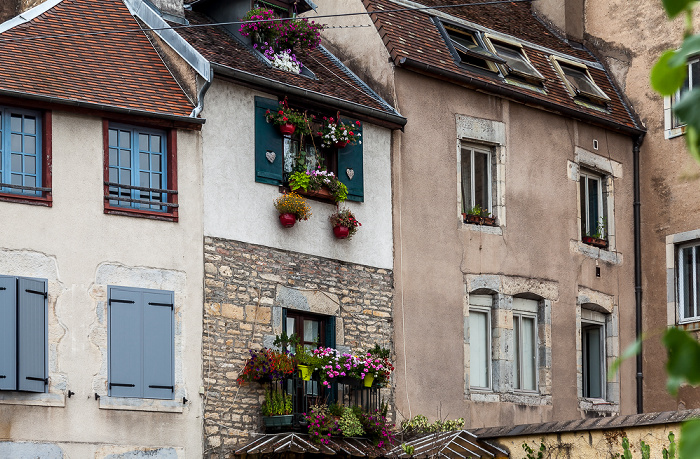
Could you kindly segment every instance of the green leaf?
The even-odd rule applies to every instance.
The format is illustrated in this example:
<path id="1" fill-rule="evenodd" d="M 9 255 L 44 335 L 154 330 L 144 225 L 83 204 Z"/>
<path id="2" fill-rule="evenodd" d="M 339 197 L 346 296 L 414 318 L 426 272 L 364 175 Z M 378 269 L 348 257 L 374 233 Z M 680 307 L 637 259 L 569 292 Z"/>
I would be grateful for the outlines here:
<path id="1" fill-rule="evenodd" d="M 662 95 L 672 95 L 682 86 L 687 76 L 687 71 L 685 61 L 681 65 L 671 66 L 670 62 L 676 55 L 676 51 L 667 50 L 661 56 L 652 69 L 651 74 L 651 82 L 653 89 Z"/>
<path id="2" fill-rule="evenodd" d="M 620 366 L 623 361 L 635 356 L 641 352 L 642 345 L 642 341 L 645 339 L 643 335 L 633 343 L 626 348 L 622 355 L 615 359 L 611 365 L 609 371 L 608 378 L 609 382 L 613 380 Z"/>
<path id="3" fill-rule="evenodd" d="M 692 157 L 700 164 L 700 132 L 693 126 L 688 126 L 686 129 L 686 142 Z"/>
<path id="4" fill-rule="evenodd" d="M 692 35 L 685 39 L 680 49 L 675 52 L 673 57 L 669 60 L 668 65 L 671 67 L 677 67 L 683 65 L 685 65 L 688 58 L 697 54 L 700 53 L 700 34 L 696 35 Z"/>
<path id="5" fill-rule="evenodd" d="M 694 420 L 687 421 L 682 424 L 680 436 L 678 456 L 684 459 L 693 459 L 700 458 L 700 422 L 699 418 Z"/>
<path id="6" fill-rule="evenodd" d="M 682 12 L 687 9 L 690 10 L 695 2 L 694 0 L 662 0 L 663 5 L 669 18 L 673 18 Z"/>
<path id="7" fill-rule="evenodd" d="M 700 131 L 700 105 L 700 87 L 684 94 L 674 108 L 673 111 L 678 116 L 681 121 L 689 126 L 693 127 L 698 131 Z"/>
<path id="8" fill-rule="evenodd" d="M 696 385 L 700 383 L 700 365 L 696 365 L 700 360 L 700 344 L 686 332 L 676 328 L 670 328 L 664 333 L 663 342 L 668 351 L 667 372 L 669 379 L 667 385 L 670 392 L 674 395 L 681 382 L 686 381 L 691 384 Z"/>

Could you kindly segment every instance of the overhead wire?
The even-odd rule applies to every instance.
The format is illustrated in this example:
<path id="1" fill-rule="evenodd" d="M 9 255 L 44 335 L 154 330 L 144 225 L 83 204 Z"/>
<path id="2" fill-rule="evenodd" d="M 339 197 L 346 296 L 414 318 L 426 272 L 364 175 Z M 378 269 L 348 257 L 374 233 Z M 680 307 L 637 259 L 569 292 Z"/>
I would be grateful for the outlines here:
<path id="1" fill-rule="evenodd" d="M 456 8 L 462 7 L 496 5 L 501 4 L 524 3 L 530 3 L 534 0 L 492 0 L 481 2 L 463 3 L 451 5 L 440 5 L 417 7 L 411 7 L 387 10 L 376 10 L 353 13 L 342 13 L 314 16 L 306 19 L 322 19 L 342 17 L 371 15 L 428 10 Z M 126 28 L 106 31 L 84 32 L 58 34 L 34 35 L 26 37 L 6 38 L 0 38 L 0 42 L 27 41 L 42 39 L 56 38 L 79 37 L 98 35 L 105 35 L 142 32 L 142 28 Z M 250 20 L 248 21 L 234 21 L 218 22 L 199 24 L 192 24 L 174 25 L 166 27 L 144 28 L 144 30 L 154 31 L 167 30 L 189 29 L 205 27 L 211 27 L 231 25 L 239 25 L 259 22 Z M 283 22 L 295 20 L 298 18 L 277 18 L 268 20 L 274 22 Z M 325 28 L 340 28 L 369 27 L 369 25 L 359 25 L 349 26 L 330 26 Z"/>

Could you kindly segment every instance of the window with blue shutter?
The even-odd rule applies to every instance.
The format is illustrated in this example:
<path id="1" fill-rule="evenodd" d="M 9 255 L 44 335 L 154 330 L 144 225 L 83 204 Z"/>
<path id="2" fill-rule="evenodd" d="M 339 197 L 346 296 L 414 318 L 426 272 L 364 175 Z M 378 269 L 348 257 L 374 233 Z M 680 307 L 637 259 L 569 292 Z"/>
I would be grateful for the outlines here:
<path id="1" fill-rule="evenodd" d="M 255 96 L 255 167 L 256 165 L 255 178 L 256 182 L 280 185 L 283 183 L 284 139 L 277 127 L 273 123 L 268 123 L 265 117 L 265 113 L 269 110 L 276 110 L 279 105 L 277 100 L 260 97 Z"/>
<path id="2" fill-rule="evenodd" d="M 354 145 L 347 145 L 346 147 L 338 149 L 338 157 L 337 161 L 338 167 L 338 177 L 341 182 L 345 184 L 348 189 L 348 196 L 346 200 L 364 202 L 363 175 L 363 146 L 364 136 L 360 136 L 360 141 Z M 354 125 L 353 130 L 362 132 L 362 126 Z M 344 123 L 349 125 L 353 122 L 348 119 L 341 119 Z"/>
<path id="3" fill-rule="evenodd" d="M 47 294 L 47 280 L 5 276 L 0 276 L 0 390 L 15 390 L 31 392 L 46 392 L 48 385 L 47 351 L 48 347 Z"/>
<path id="4" fill-rule="evenodd" d="M 111 286 L 109 290 L 109 340 L 108 344 L 109 356 L 108 388 L 110 396 L 156 399 L 174 399 L 174 292 Z"/>

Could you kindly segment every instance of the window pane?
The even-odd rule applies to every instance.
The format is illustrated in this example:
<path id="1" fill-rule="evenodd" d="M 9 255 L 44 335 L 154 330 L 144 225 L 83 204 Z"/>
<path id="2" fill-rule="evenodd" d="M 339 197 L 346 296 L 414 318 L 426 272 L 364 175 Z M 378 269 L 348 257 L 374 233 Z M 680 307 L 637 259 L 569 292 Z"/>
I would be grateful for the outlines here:
<path id="1" fill-rule="evenodd" d="M 155 153 L 160 153 L 161 151 L 161 136 L 156 135 L 152 135 L 150 141 L 151 139 L 151 146 L 150 144 L 151 150 L 149 150 Z"/>
<path id="2" fill-rule="evenodd" d="M 117 131 L 113 129 L 109 129 L 109 145 L 112 146 L 117 146 Z"/>
<path id="3" fill-rule="evenodd" d="M 131 171 L 129 170 L 120 170 L 120 179 L 119 183 L 125 185 L 131 185 Z"/>
<path id="4" fill-rule="evenodd" d="M 689 76 L 691 83 L 690 88 L 693 89 L 700 88 L 700 59 L 688 65 L 689 67 L 689 71 L 690 75 Z"/>
<path id="5" fill-rule="evenodd" d="M 35 174 L 36 172 L 36 157 L 32 156 L 25 156 L 24 161 L 24 172 L 28 174 Z"/>
<path id="6" fill-rule="evenodd" d="M 141 170 L 148 170 L 150 169 L 149 160 L 149 154 L 147 153 L 140 153 L 139 155 L 140 161 L 139 166 Z"/>
<path id="7" fill-rule="evenodd" d="M 680 286 L 681 292 L 679 292 L 682 299 L 682 317 L 686 318 L 695 317 L 695 312 L 692 303 L 694 296 L 694 291 L 692 253 L 692 247 L 687 247 L 680 250 L 680 274 Z"/>
<path id="8" fill-rule="evenodd" d="M 140 151 L 149 151 L 149 136 L 145 134 L 139 134 L 139 147 Z"/>
<path id="9" fill-rule="evenodd" d="M 12 174 L 11 177 L 11 184 L 14 185 L 23 185 L 22 175 L 16 174 Z"/>
<path id="10" fill-rule="evenodd" d="M 592 326 L 582 330 L 583 341 L 584 366 L 583 370 L 584 382 L 584 397 L 595 398 L 602 398 L 602 379 L 603 375 L 601 357 L 602 357 L 601 336 L 601 326 Z"/>
<path id="11" fill-rule="evenodd" d="M 12 115 L 11 117 L 11 121 L 10 128 L 12 132 L 22 132 L 22 119 L 21 115 Z"/>
<path id="12" fill-rule="evenodd" d="M 291 337 L 292 335 L 296 333 L 295 324 L 295 318 L 293 317 L 287 317 L 286 322 L 286 334 Z"/>
<path id="13" fill-rule="evenodd" d="M 36 138 L 32 136 L 24 136 L 24 153 L 27 154 L 36 154 Z"/>
<path id="14" fill-rule="evenodd" d="M 35 117 L 27 116 L 24 119 L 24 132 L 28 134 L 36 134 L 36 121 Z"/>
<path id="15" fill-rule="evenodd" d="M 596 233 L 599 225 L 599 194 L 600 180 L 588 176 L 588 192 L 589 230 L 591 234 Z"/>
<path id="16" fill-rule="evenodd" d="M 488 374 L 489 357 L 490 353 L 488 347 L 488 313 L 473 310 L 469 312 L 469 333 L 470 355 L 470 386 L 475 387 L 489 387 Z"/>
<path id="17" fill-rule="evenodd" d="M 462 164 L 461 162 L 462 169 L 461 173 L 462 183 L 462 205 L 463 207 L 462 212 L 467 213 L 473 206 L 471 196 L 471 150 L 462 149 Z"/>
<path id="18" fill-rule="evenodd" d="M 522 389 L 527 390 L 536 390 L 536 348 L 537 344 L 536 335 L 536 320 L 532 317 L 523 317 L 521 322 L 522 326 L 522 361 L 521 365 L 522 379 Z"/>
<path id="19" fill-rule="evenodd" d="M 489 183 L 488 179 L 489 173 L 489 154 L 474 151 L 474 180 L 475 200 L 475 204 L 480 205 L 482 209 L 486 209 L 491 210 L 489 204 Z"/>
<path id="20" fill-rule="evenodd" d="M 12 154 L 11 157 L 11 171 L 14 172 L 23 172 L 22 163 L 22 155 L 20 154 Z"/>
<path id="21" fill-rule="evenodd" d="M 117 166 L 118 164 L 118 150 L 110 147 L 109 152 L 109 165 L 112 166 Z"/>
<path id="22" fill-rule="evenodd" d="M 118 169 L 111 167 L 109 170 L 109 181 L 113 183 L 118 183 Z"/>
<path id="23" fill-rule="evenodd" d="M 319 335 L 319 322 L 314 320 L 304 320 L 304 332 L 303 341 L 308 343 L 309 342 L 317 342 Z"/>
<path id="24" fill-rule="evenodd" d="M 580 179 L 580 195 L 581 217 L 581 235 L 588 235 L 588 215 L 587 208 L 586 177 L 582 175 Z"/>
<path id="25" fill-rule="evenodd" d="M 157 172 L 161 172 L 162 170 L 162 157 L 161 155 L 153 154 L 155 155 L 151 155 L 151 163 L 152 171 Z"/>
<path id="26" fill-rule="evenodd" d="M 119 145 L 120 146 L 124 148 L 130 148 L 131 146 L 131 133 L 128 131 L 119 131 L 120 136 L 120 140 Z"/>
<path id="27" fill-rule="evenodd" d="M 120 164 L 118 164 L 122 167 L 131 167 L 131 151 L 129 150 L 120 150 Z"/>
<path id="28" fill-rule="evenodd" d="M 30 175 L 26 175 L 24 178 L 24 184 L 25 186 L 36 187 L 36 179 L 35 177 Z"/>
<path id="29" fill-rule="evenodd" d="M 22 152 L 22 135 L 20 134 L 12 134 L 11 137 L 11 151 L 16 152 Z"/>
<path id="30" fill-rule="evenodd" d="M 150 177 L 148 172 L 140 172 L 139 177 L 139 181 L 140 179 L 139 185 L 142 187 L 149 187 L 151 186 L 150 181 Z"/>

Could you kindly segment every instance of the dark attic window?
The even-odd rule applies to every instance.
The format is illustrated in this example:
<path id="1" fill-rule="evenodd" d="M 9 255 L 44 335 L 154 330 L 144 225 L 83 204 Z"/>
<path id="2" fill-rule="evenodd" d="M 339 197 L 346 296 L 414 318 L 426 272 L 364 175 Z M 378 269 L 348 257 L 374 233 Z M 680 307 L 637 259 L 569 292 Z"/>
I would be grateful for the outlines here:
<path id="1" fill-rule="evenodd" d="M 569 92 L 577 99 L 581 99 L 599 106 L 605 107 L 610 98 L 597 86 L 585 65 L 559 59 L 552 57 L 552 61 Z"/>
<path id="2" fill-rule="evenodd" d="M 498 65 L 507 63 L 505 60 L 491 52 L 485 45 L 480 32 L 466 29 L 462 27 L 449 23 L 444 23 L 435 17 L 434 20 L 438 26 L 451 52 L 458 63 L 497 74 L 501 73 L 500 72 Z"/>
<path id="3" fill-rule="evenodd" d="M 496 55 L 497 55 L 505 61 L 501 66 L 502 71 L 507 77 L 525 81 L 526 82 L 538 86 L 542 86 L 545 78 L 536 69 L 529 60 L 522 47 L 518 44 L 487 38 L 487 39 Z"/>

